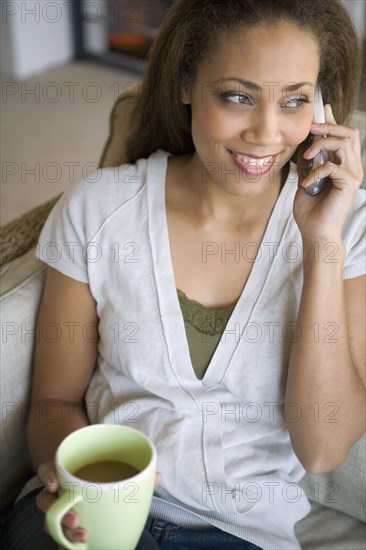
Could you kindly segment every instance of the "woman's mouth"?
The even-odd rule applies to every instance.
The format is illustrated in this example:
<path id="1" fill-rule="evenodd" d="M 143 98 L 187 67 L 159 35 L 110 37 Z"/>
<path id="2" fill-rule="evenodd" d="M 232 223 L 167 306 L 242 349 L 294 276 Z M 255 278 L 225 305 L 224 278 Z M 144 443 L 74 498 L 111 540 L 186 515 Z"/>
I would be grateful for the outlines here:
<path id="1" fill-rule="evenodd" d="M 260 157 L 241 154 L 230 150 L 228 151 L 235 163 L 239 168 L 243 172 L 249 175 L 254 176 L 261 176 L 267 173 L 272 167 L 275 163 L 277 157 L 279 153 L 270 156 L 264 157 Z"/>

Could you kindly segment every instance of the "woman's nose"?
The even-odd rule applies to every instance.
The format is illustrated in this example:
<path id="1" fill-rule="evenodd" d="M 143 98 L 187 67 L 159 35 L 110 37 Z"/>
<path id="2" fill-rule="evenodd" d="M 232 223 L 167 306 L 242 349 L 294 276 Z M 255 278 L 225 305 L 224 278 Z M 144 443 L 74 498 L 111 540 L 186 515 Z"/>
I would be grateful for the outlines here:
<path id="1" fill-rule="evenodd" d="M 249 121 L 246 125 L 246 128 L 242 131 L 241 136 L 242 140 L 262 147 L 269 147 L 281 143 L 281 125 L 280 114 L 276 110 L 275 104 L 273 103 L 253 109 Z"/>

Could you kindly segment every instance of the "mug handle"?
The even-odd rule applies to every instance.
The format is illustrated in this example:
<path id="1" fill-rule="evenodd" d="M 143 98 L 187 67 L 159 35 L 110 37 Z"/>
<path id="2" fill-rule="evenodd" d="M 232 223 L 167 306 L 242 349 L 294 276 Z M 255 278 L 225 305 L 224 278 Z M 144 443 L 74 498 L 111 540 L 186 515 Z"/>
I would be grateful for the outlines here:
<path id="1" fill-rule="evenodd" d="M 74 543 L 68 540 L 64 535 L 61 524 L 62 518 L 75 504 L 83 499 L 82 495 L 75 492 L 71 500 L 69 491 L 66 491 L 62 496 L 53 503 L 46 513 L 46 521 L 49 532 L 52 537 L 57 543 L 70 550 L 87 550 L 87 544 L 79 542 Z"/>

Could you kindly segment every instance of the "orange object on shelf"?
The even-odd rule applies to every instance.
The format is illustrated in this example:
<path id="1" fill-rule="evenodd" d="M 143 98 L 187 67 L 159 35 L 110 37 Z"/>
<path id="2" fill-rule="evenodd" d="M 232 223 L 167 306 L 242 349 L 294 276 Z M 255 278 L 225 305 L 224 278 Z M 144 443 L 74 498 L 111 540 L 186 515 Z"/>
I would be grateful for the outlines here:
<path id="1" fill-rule="evenodd" d="M 147 52 L 152 42 L 151 38 L 145 36 L 130 32 L 121 32 L 115 33 L 109 35 L 109 49 L 120 51 L 127 54 L 137 56 L 144 56 Z"/>

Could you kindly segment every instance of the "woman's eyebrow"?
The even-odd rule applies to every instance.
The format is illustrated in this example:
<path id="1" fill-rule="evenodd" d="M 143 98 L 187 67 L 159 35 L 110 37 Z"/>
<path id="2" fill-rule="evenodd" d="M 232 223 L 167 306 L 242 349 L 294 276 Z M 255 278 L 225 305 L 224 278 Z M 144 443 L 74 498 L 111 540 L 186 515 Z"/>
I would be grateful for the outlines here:
<path id="1" fill-rule="evenodd" d="M 261 91 L 263 87 L 251 81 L 241 79 L 234 77 L 223 78 L 218 80 L 213 83 L 218 84 L 223 83 L 229 81 L 233 81 L 239 83 L 246 88 L 256 91 Z M 309 86 L 315 89 L 315 84 L 308 81 L 303 81 L 305 82 L 293 83 L 289 84 L 283 87 L 283 91 L 295 91 L 304 86 Z M 276 82 L 268 82 L 263 84 L 265 87 L 272 86 L 279 86 L 280 84 Z"/>
<path id="2" fill-rule="evenodd" d="M 288 86 L 284 87 L 284 90 L 289 91 L 295 91 L 304 86 L 308 86 L 312 88 L 315 88 L 315 84 L 311 82 L 305 81 L 303 82 L 286 85 Z"/>

